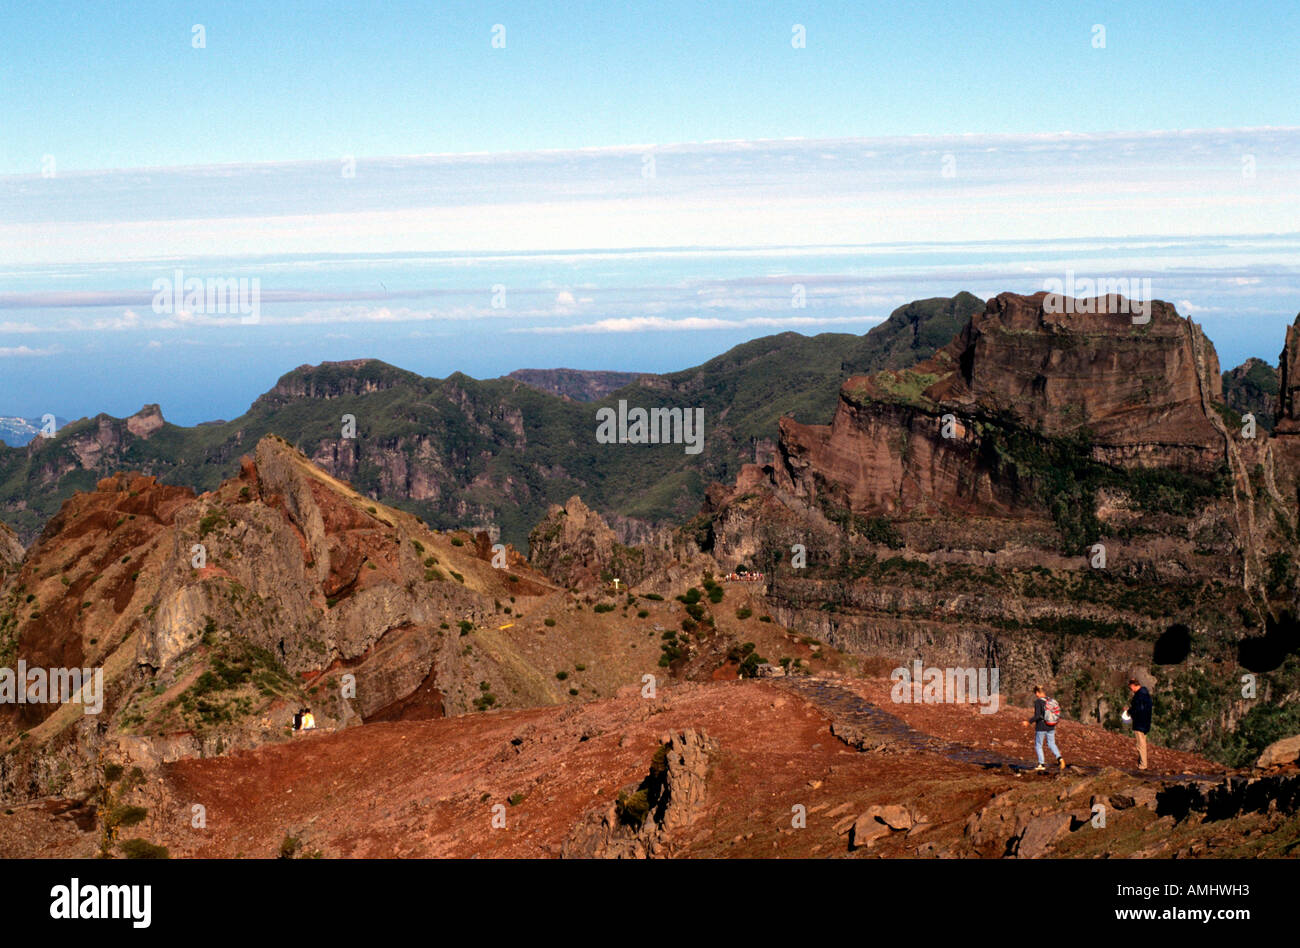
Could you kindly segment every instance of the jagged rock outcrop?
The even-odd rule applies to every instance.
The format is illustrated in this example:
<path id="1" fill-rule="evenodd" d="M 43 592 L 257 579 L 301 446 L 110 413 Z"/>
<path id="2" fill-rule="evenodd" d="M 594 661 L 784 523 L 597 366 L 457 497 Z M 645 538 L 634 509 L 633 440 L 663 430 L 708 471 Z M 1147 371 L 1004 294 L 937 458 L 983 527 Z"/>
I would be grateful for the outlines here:
<path id="1" fill-rule="evenodd" d="M 717 742 L 704 733 L 687 729 L 667 736 L 651 764 L 649 774 L 634 791 L 626 792 L 604 809 L 590 813 L 573 828 L 562 847 L 562 855 L 567 858 L 641 858 L 671 856 L 673 834 L 692 823 L 699 817 L 705 801 L 710 764 L 718 749 Z"/>
<path id="2" fill-rule="evenodd" d="M 572 588 L 586 589 L 607 585 L 616 577 L 623 588 L 634 586 L 671 561 L 673 555 L 670 541 L 662 531 L 649 538 L 645 545 L 626 545 L 620 542 L 617 533 L 600 515 L 587 506 L 575 495 L 563 505 L 552 505 L 545 518 L 529 533 L 530 563 L 557 583 Z"/>
<path id="3" fill-rule="evenodd" d="M 1291 434 L 1300 433 L 1300 401 L 1296 394 L 1300 387 L 1300 314 L 1294 323 L 1287 328 L 1283 350 L 1279 357 L 1279 385 L 1276 423 L 1275 430 L 1277 434 Z"/>
<path id="4" fill-rule="evenodd" d="M 413 516 L 373 503 L 318 468 L 285 441 L 269 435 L 243 463 L 239 476 L 202 495 L 140 475 L 118 474 L 100 481 L 96 491 L 72 497 L 46 527 L 0 601 L 0 629 L 14 656 L 32 667 L 101 669 L 104 677 L 104 709 L 94 718 L 72 704 L 38 703 L 0 706 L 0 794 L 13 798 L 91 782 L 94 758 L 121 740 L 167 745 L 130 751 L 134 760 L 217 753 L 285 738 L 293 708 L 310 703 L 321 727 L 471 711 L 483 693 L 479 683 L 495 682 L 500 705 L 553 701 L 548 687 L 508 638 L 496 637 L 478 653 L 453 640 L 452 622 L 466 629 L 493 623 L 501 603 L 552 589 L 516 555 L 508 570 L 494 569 L 475 545 L 429 530 Z"/>
<path id="5" fill-rule="evenodd" d="M 1119 297 L 1088 301 L 1088 313 L 1048 313 L 1042 293 L 1027 297 L 1009 293 L 993 298 L 948 347 L 913 368 L 850 379 L 843 387 L 835 417 L 829 426 L 806 425 L 782 418 L 777 486 L 803 498 L 828 501 L 858 514 L 897 514 L 938 509 L 1011 516 L 1019 506 L 1010 486 L 999 481 L 982 432 L 983 423 L 1004 420 L 1049 438 L 1072 438 L 1087 432 L 1092 459 L 1110 465 L 1160 467 L 1209 473 L 1224 465 L 1224 438 L 1207 416 L 1207 403 L 1222 402 L 1222 383 L 1214 350 L 1198 328 L 1161 300 L 1152 302 L 1149 323 L 1134 326 Z M 1067 301 L 1069 309 L 1084 307 L 1082 301 Z"/>

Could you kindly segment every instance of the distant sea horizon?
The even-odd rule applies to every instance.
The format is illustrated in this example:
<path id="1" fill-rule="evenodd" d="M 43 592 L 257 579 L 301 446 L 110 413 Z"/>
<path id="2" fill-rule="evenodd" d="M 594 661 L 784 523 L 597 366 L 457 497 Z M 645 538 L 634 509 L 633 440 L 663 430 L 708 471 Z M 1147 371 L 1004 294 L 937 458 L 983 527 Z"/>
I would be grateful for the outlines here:
<path id="1" fill-rule="evenodd" d="M 187 426 L 241 414 L 282 375 L 300 365 L 374 357 L 425 376 L 494 378 L 525 367 L 668 373 L 700 364 L 742 342 L 783 331 L 865 333 L 907 301 L 968 291 L 986 299 L 1004 291 L 1031 294 L 1064 277 L 1150 279 L 1151 293 L 1204 326 L 1226 371 L 1253 356 L 1275 364 L 1300 300 L 1300 129 L 1247 129 L 1180 132 L 768 141 L 110 171 L 0 177 L 0 416 L 124 416 L 157 402 L 168 420 Z M 157 285 L 178 280 L 214 281 L 257 291 L 257 313 L 209 312 L 168 296 L 160 306 Z"/>

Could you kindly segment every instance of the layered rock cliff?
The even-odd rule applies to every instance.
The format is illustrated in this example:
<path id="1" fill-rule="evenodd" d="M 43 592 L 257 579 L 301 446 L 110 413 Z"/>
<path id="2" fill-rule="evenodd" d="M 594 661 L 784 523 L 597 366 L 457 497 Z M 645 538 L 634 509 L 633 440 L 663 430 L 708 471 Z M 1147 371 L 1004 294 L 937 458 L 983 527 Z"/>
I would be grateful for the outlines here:
<path id="1" fill-rule="evenodd" d="M 745 468 L 732 486 L 712 488 L 698 533 L 723 568 L 754 565 L 768 573 L 768 602 L 777 621 L 853 652 L 903 665 L 917 657 L 930 664 L 999 667 L 1004 685 L 1014 690 L 1049 681 L 1070 710 L 1105 722 L 1122 700 L 1122 682 L 1131 668 L 1157 661 L 1167 702 L 1198 707 L 1168 739 L 1197 747 L 1300 690 L 1284 663 L 1297 590 L 1293 563 L 1300 443 L 1286 434 L 1296 409 L 1283 399 L 1276 438 L 1237 424 L 1224 406 L 1217 356 L 1200 329 L 1164 302 L 1152 302 L 1149 322 L 1135 322 L 1116 298 L 1045 307 L 1043 294 L 994 297 L 948 347 L 915 367 L 847 380 L 831 425 L 815 426 L 782 419 L 775 463 Z M 1264 674 L 1269 698 L 1243 702 L 1231 669 Z M 1281 362 L 1295 372 L 1295 329 Z"/>

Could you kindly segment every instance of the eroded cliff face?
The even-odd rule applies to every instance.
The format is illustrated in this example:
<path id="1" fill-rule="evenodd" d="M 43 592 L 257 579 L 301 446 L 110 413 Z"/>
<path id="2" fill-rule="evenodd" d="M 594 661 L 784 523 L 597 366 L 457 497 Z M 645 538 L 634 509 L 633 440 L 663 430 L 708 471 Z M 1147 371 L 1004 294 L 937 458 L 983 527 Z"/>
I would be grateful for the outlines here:
<path id="1" fill-rule="evenodd" d="M 1002 295 L 989 302 L 950 346 L 916 367 L 847 380 L 831 425 L 814 427 L 783 419 L 775 464 L 745 467 L 733 487 L 714 487 L 705 509 L 705 547 L 725 570 L 742 563 L 765 570 L 773 619 L 859 655 L 943 665 L 997 666 L 1012 691 L 1049 681 L 1070 711 L 1104 721 L 1119 704 L 1128 670 L 1178 652 L 1168 644 L 1186 634 L 1199 644 L 1156 671 L 1171 705 L 1203 703 L 1201 720 L 1176 736 L 1189 747 L 1234 724 L 1255 705 L 1241 699 L 1230 671 L 1261 672 L 1273 702 L 1300 690 L 1270 658 L 1297 598 L 1293 551 L 1300 484 L 1300 425 L 1283 389 L 1276 438 L 1236 423 L 1222 403 L 1222 381 L 1213 347 L 1200 329 L 1157 300 L 1148 323 L 1135 324 L 1114 298 L 1070 306 L 1075 314 L 1048 313 L 1043 296 Z M 1300 328 L 1293 328 L 1281 361 L 1294 375 Z"/>
<path id="2" fill-rule="evenodd" d="M 1222 438 L 1207 418 L 1207 402 L 1222 402 L 1222 382 L 1216 353 L 1200 329 L 1162 300 L 1149 303 L 1149 323 L 1134 322 L 1131 303 L 1121 297 L 1063 301 L 1066 312 L 1048 313 L 1047 294 L 1028 296 L 1004 293 L 992 299 L 948 350 L 960 370 L 935 388 L 934 398 L 1011 414 L 1028 428 L 1059 438 L 1087 430 L 1094 444 L 1094 457 L 1107 463 L 1212 470 L 1222 463 Z"/>
<path id="3" fill-rule="evenodd" d="M 1222 401 L 1222 382 L 1214 349 L 1199 328 L 1178 316 L 1170 304 L 1154 301 L 1148 323 L 1135 325 L 1122 298 L 1066 302 L 1065 308 L 1088 312 L 1049 313 L 1042 293 L 1027 297 L 1007 293 L 993 298 L 946 349 L 913 368 L 852 378 L 843 385 L 835 417 L 829 426 L 804 425 L 782 418 L 777 477 L 780 486 L 811 501 L 821 498 L 856 513 L 894 515 L 941 510 L 1009 516 L 1024 508 L 1012 482 L 996 476 L 1001 451 L 984 433 L 992 425 L 1015 426 L 1030 434 L 1054 439 L 1077 439 L 1095 462 L 1122 467 L 1157 467 L 1208 475 L 1225 466 L 1224 436 L 1211 419 L 1213 404 Z"/>

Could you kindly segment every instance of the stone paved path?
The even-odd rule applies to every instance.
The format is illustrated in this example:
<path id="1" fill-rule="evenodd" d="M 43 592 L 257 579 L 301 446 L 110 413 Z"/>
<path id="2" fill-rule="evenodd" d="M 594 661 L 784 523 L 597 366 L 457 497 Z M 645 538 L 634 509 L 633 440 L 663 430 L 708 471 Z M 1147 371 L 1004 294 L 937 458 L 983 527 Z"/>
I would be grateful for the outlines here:
<path id="1" fill-rule="evenodd" d="M 842 681 L 814 676 L 793 676 L 774 680 L 780 685 L 811 702 L 830 718 L 832 734 L 850 746 L 863 750 L 888 751 L 892 749 L 934 753 L 952 761 L 971 764 L 989 769 L 1007 768 L 1016 773 L 1033 773 L 1033 767 L 1021 758 L 1012 758 L 997 752 L 942 739 L 914 729 L 899 717 L 860 696 Z M 1156 782 L 1221 781 L 1224 775 L 1156 774 L 1125 768 L 1125 773 L 1143 780 Z M 1070 764 L 1065 773 L 1075 776 L 1100 773 L 1102 767 Z M 1054 775 L 1054 768 L 1046 772 Z"/>

